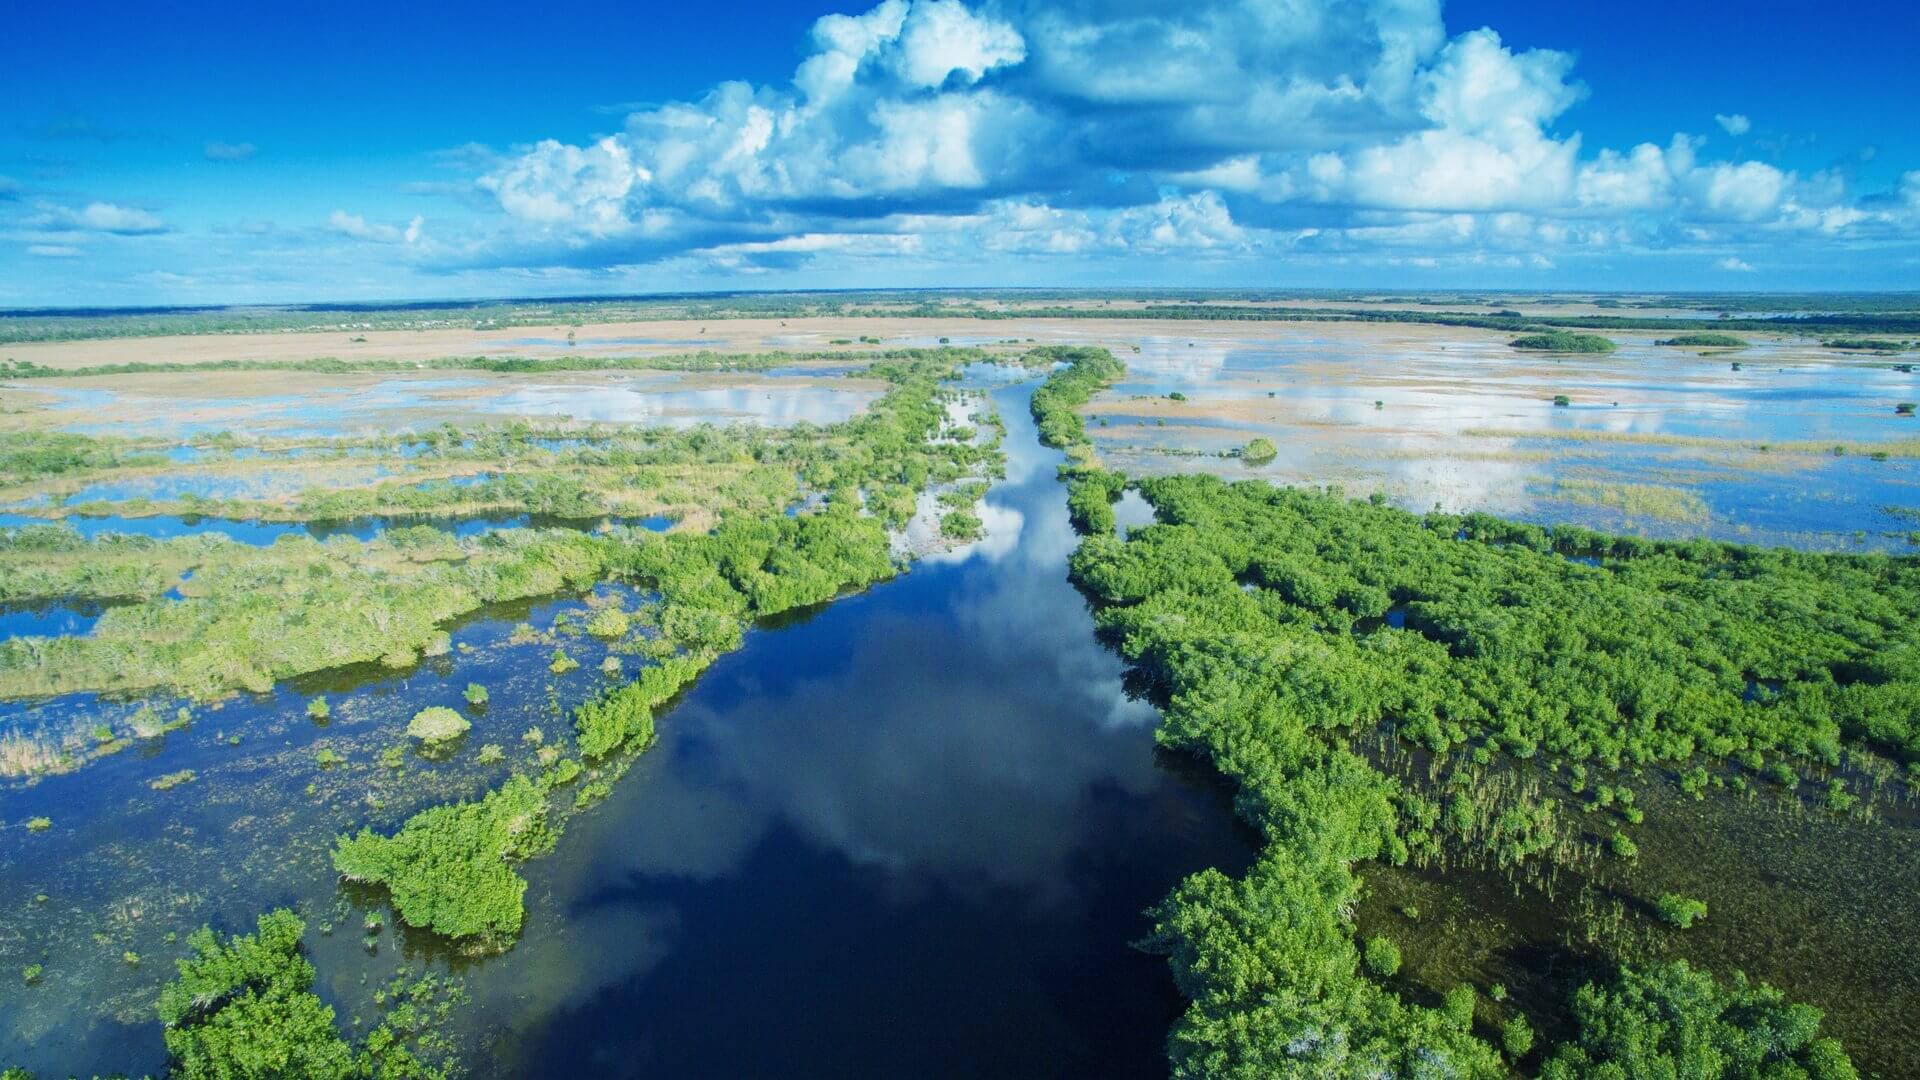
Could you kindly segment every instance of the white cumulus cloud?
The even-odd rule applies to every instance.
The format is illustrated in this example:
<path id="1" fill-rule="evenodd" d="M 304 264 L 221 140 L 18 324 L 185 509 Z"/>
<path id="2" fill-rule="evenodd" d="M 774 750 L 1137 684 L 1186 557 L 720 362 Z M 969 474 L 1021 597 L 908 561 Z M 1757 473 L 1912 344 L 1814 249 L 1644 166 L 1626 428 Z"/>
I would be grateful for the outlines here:
<path id="1" fill-rule="evenodd" d="M 355 239 L 384 244 L 416 243 L 421 237 L 425 218 L 416 214 L 405 227 L 369 221 L 364 216 L 351 214 L 337 208 L 328 218 L 328 227 L 338 233 Z"/>
<path id="2" fill-rule="evenodd" d="M 1724 243 L 1769 232 L 1836 241 L 1910 227 L 1920 216 L 1920 180 L 1909 178 L 1894 196 L 1853 193 L 1841 173 L 1798 174 L 1772 163 L 1711 155 L 1698 135 L 1656 131 L 1632 147 L 1591 146 L 1572 122 L 1588 92 L 1566 50 L 1510 47 L 1493 27 L 1448 36 L 1437 0 L 1194 0 L 1180 5 L 1069 0 L 885 0 L 863 11 L 817 19 L 789 81 L 764 85 L 725 81 L 687 98 L 634 109 L 616 131 L 579 144 L 550 139 L 504 151 L 472 152 L 478 192 L 502 212 L 496 231 L 440 248 L 471 265 L 598 267 L 656 262 L 689 253 L 750 264 L 905 253 L 927 260 L 983 249 L 1030 255 L 1392 251 L 1395 259 L 1449 256 L 1540 268 L 1561 251 L 1643 250 Z M 350 219 L 332 226 L 365 239 L 408 239 L 399 229 Z M 1744 114 L 1715 116 L 1729 134 L 1751 130 Z M 822 242 L 829 235 L 866 238 L 845 246 Z"/>
<path id="3" fill-rule="evenodd" d="M 95 201 L 78 208 L 45 203 L 40 204 L 39 211 L 28 223 L 34 227 L 51 231 L 84 231 L 126 236 L 150 235 L 165 232 L 168 226 L 157 216 L 145 210 L 104 201 Z"/>

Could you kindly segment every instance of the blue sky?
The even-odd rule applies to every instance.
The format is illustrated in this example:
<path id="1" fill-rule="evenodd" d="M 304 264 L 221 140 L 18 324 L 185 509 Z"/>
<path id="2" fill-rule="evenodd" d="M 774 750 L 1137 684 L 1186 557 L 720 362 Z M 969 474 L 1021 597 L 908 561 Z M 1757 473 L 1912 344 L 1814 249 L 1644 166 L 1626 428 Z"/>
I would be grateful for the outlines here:
<path id="1" fill-rule="evenodd" d="M 42 4 L 12 14 L 0 56 L 0 306 L 235 302 L 896 285 L 1206 285 L 1711 289 L 1920 288 L 1920 14 L 1904 5 L 1749 3 L 1731 18 L 1723 5 L 1291 0 L 901 0 L 818 7 L 750 2 L 729 5 L 551 4 L 330 5 L 322 15 L 257 4 Z"/>

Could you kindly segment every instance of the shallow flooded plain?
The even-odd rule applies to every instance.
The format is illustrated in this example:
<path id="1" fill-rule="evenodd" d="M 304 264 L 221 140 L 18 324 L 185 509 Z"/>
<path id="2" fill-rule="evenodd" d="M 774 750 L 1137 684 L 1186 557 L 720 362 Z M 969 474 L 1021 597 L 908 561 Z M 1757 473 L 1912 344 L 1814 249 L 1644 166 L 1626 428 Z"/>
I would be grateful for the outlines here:
<path id="1" fill-rule="evenodd" d="M 12 387 L 10 394 L 33 409 L 31 423 L 83 434 L 181 439 L 223 432 L 255 437 L 324 438 L 426 429 L 440 425 L 511 420 L 601 422 L 676 426 L 741 423 L 781 426 L 802 422 L 828 424 L 854 417 L 880 395 L 878 384 L 853 379 L 815 377 L 810 368 L 794 367 L 777 376 L 670 372 L 562 372 L 541 376 L 483 374 L 396 376 L 335 376 L 264 371 L 131 375 L 101 387 L 98 379 L 44 380 Z"/>
<path id="2" fill-rule="evenodd" d="M 1658 537 L 1694 536 L 1820 549 L 1906 547 L 1920 497 L 1920 427 L 1895 406 L 1920 397 L 1920 377 L 1895 367 L 1903 358 L 1860 358 L 1810 344 L 1759 339 L 1747 349 L 1714 351 L 1656 346 L 1654 334 L 1616 335 L 1618 352 L 1595 356 L 1528 353 L 1507 346 L 1508 335 L 1429 328 L 1280 327 L 1241 337 L 1143 338 L 1136 353 L 1118 351 L 1130 374 L 1089 406 L 1090 429 L 1104 463 L 1137 474 L 1198 470 L 1285 484 L 1340 485 L 1355 496 L 1380 492 L 1409 509 L 1479 510 L 1543 523 L 1563 522 Z M 1258 465 L 1230 457 L 1255 436 L 1271 439 L 1279 453 Z"/>

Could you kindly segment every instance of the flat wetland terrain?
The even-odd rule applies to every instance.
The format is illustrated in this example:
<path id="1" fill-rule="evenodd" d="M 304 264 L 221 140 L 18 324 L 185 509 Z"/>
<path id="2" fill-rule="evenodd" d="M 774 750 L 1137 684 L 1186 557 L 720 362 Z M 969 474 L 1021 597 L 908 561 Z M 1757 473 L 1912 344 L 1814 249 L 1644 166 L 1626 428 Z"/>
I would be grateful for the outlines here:
<path id="1" fill-rule="evenodd" d="M 1237 326 L 1238 336 L 1142 336 L 1138 353 L 1122 352 L 1129 375 L 1089 404 L 1090 432 L 1103 462 L 1135 475 L 1196 470 L 1286 484 L 1338 484 L 1357 497 L 1379 492 L 1408 509 L 1480 510 L 1544 523 L 1565 522 L 1656 537 L 1690 536 L 1824 549 L 1905 547 L 1913 518 L 1903 510 L 1920 504 L 1920 429 L 1895 406 L 1920 394 L 1920 379 L 1884 359 L 1866 359 L 1808 342 L 1754 336 L 1748 349 L 1704 350 L 1659 346 L 1653 333 L 1617 334 L 1619 351 L 1602 356 L 1545 356 L 1511 349 L 1506 334 L 1429 327 L 1287 324 L 1261 333 Z M 1280 448 L 1274 459 L 1253 464 L 1231 455 L 1258 436 Z"/>
<path id="2" fill-rule="evenodd" d="M 1128 579 L 1090 577 L 1080 552 L 1150 548 L 1180 494 L 1149 479 L 1199 474 L 1376 497 L 1353 512 L 1476 515 L 1634 537 L 1867 555 L 1847 572 L 1904 574 L 1920 531 L 1916 356 L 1827 348 L 1815 334 L 1743 331 L 1740 349 L 1659 345 L 1676 331 L 1606 331 L 1613 353 L 1545 354 L 1512 348 L 1507 330 L 1400 322 L 1100 318 L 1156 300 L 980 300 L 993 319 L 898 313 L 118 337 L 0 345 L 34 377 L 0 378 L 0 1057 L 46 1075 L 164 1071 L 169 1060 L 153 1005 L 198 926 L 239 933 L 274 907 L 299 913 L 319 993 L 355 1043 L 383 1024 L 422 1056 L 488 1075 L 768 1075 L 803 1057 L 810 1075 L 1166 1075 L 1167 1032 L 1194 998 L 1162 899 L 1187 874 L 1258 875 L 1284 834 L 1224 751 L 1154 735 L 1163 715 L 1199 700 L 1162 651 L 1127 641 Z M 1888 735 L 1745 751 L 1701 725 L 1684 750 L 1568 767 L 1514 729 L 1424 750 L 1382 718 L 1342 732 L 1351 755 L 1485 832 L 1529 823 L 1526 860 L 1435 836 L 1410 859 L 1359 858 L 1343 933 L 1398 942 L 1390 968 L 1369 948 L 1371 981 L 1415 1006 L 1438 1008 L 1461 983 L 1476 991 L 1465 1030 L 1493 1044 L 1518 1017 L 1548 1046 L 1577 1036 L 1574 991 L 1618 967 L 1683 959 L 1726 980 L 1740 970 L 1820 1009 L 1864 1076 L 1920 1076 L 1908 1023 L 1920 1010 L 1920 774 Z M 495 796 L 535 778 L 548 847 L 521 833 L 489 856 L 513 909 L 477 930 L 408 906 L 401 879 L 341 870 L 344 836 L 399 836 L 438 807 Z M 1294 552 L 1225 583 L 1289 633 L 1307 627 L 1374 663 L 1433 613 L 1365 583 L 1316 602 Z M 1436 311 L 1578 317 L 1626 314 L 1712 330 L 1714 309 L 1680 299 L 1444 297 Z M 1490 546 L 1544 550 L 1549 573 L 1618 574 L 1649 554 L 1519 532 Z M 1783 680 L 1760 670 L 1721 673 L 1749 703 L 1772 701 Z M 1849 616 L 1894 640 L 1906 597 Z M 1678 929 L 1661 898 L 1704 897 L 1705 923 Z M 1849 687 L 1886 657 L 1852 654 L 1829 665 Z M 1533 1076 L 1547 1053 L 1509 1045 L 1501 1070 Z M 1213 301 L 1310 314 L 1329 300 Z M 1050 399 L 1098 355 L 1124 364 Z M 1448 538 L 1479 543 L 1485 521 L 1444 519 Z M 1401 312 L 1406 299 L 1344 298 L 1343 309 Z M 1111 486 L 1089 512 L 1087 476 Z"/>

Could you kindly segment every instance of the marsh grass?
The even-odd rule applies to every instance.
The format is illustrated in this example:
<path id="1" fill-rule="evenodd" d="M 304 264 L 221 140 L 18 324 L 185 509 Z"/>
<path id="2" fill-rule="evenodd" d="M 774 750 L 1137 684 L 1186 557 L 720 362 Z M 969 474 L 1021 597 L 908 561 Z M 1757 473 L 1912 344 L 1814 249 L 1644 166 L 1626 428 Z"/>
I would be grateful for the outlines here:
<path id="1" fill-rule="evenodd" d="M 1710 517 L 1707 503 L 1696 493 L 1683 488 L 1646 484 L 1593 480 L 1574 477 L 1564 477 L 1552 482 L 1545 493 L 1553 499 L 1578 505 L 1601 507 L 1618 511 L 1631 519 L 1650 519 L 1668 522 L 1703 523 Z"/>

